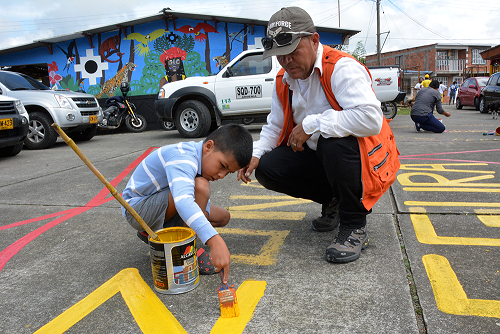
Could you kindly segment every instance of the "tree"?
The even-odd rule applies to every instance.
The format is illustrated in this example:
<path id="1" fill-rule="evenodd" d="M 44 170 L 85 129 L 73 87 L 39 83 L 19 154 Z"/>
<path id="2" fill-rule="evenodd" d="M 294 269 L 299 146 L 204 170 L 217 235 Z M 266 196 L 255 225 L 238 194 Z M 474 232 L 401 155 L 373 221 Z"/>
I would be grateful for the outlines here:
<path id="1" fill-rule="evenodd" d="M 365 64 L 366 58 L 366 51 L 362 41 L 358 41 L 355 49 L 352 53 L 352 56 L 362 63 Z"/>

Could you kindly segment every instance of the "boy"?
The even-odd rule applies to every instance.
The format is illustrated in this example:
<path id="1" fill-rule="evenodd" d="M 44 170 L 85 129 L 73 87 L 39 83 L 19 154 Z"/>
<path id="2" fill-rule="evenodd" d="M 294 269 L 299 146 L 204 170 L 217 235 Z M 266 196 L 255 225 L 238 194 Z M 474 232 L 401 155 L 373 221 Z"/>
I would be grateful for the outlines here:
<path id="1" fill-rule="evenodd" d="M 203 142 L 183 142 L 162 147 L 152 153 L 141 162 L 132 175 L 123 193 L 123 197 L 154 231 L 173 226 L 187 226 L 193 229 L 203 243 L 210 247 L 211 255 L 204 256 L 205 261 L 199 260 L 200 274 L 211 274 L 224 269 L 223 282 L 227 282 L 229 272 L 230 254 L 224 241 L 214 228 L 225 226 L 231 217 L 225 208 L 209 204 L 211 190 L 209 182 L 224 178 L 228 173 L 232 173 L 247 165 L 251 159 L 253 143 L 250 133 L 240 125 L 231 124 L 221 127 L 209 135 Z M 122 214 L 131 226 L 138 230 L 139 239 L 147 242 L 147 235 L 129 212 L 122 208 Z"/>

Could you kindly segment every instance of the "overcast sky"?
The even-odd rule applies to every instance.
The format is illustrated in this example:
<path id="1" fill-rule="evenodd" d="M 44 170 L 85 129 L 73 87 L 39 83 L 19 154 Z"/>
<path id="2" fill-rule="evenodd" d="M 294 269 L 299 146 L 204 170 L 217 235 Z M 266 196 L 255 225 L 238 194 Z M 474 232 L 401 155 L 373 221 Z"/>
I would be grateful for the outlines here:
<path id="1" fill-rule="evenodd" d="M 376 54 L 376 0 L 282 1 L 270 0 L 247 0 L 243 1 L 219 0 L 204 1 L 192 0 L 175 1 L 140 0 L 12 0 L 1 0 L 0 15 L 0 50 L 50 37 L 62 35 L 155 14 L 166 6 L 176 11 L 258 19 L 267 21 L 271 15 L 283 6 L 299 6 L 308 11 L 317 26 L 332 27 L 339 27 L 338 3 L 340 2 L 340 28 L 361 31 L 350 40 L 349 49 L 353 51 L 358 41 L 362 41 L 368 54 Z M 500 22 L 498 14 L 500 7 L 500 0 L 381 0 L 381 34 L 381 43 L 385 43 L 381 52 L 390 51 L 434 43 L 447 43 L 471 45 L 500 45 Z"/>

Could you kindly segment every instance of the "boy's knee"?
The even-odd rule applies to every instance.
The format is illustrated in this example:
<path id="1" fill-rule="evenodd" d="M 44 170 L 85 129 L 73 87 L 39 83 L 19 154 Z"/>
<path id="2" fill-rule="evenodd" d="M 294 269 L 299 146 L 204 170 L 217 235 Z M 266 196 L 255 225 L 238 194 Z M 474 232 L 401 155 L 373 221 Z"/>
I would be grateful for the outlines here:
<path id="1" fill-rule="evenodd" d="M 228 210 L 224 210 L 222 214 L 222 218 L 219 224 L 219 227 L 223 227 L 227 225 L 230 219 L 230 214 Z"/>

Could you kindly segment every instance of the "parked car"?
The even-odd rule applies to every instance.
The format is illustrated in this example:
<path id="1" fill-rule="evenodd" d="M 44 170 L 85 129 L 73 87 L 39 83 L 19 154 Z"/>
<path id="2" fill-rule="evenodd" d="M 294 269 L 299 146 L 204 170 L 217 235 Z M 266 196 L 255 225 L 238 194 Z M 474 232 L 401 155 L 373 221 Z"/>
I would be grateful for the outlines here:
<path id="1" fill-rule="evenodd" d="M 281 67 L 275 56 L 263 59 L 263 49 L 245 50 L 231 60 L 218 74 L 205 77 L 197 76 L 189 77 L 183 80 L 166 84 L 160 89 L 155 105 L 156 112 L 165 129 L 171 129 L 175 127 L 182 136 L 188 138 L 205 136 L 213 129 L 220 125 L 223 120 L 241 120 L 245 124 L 249 124 L 258 119 L 265 119 L 270 111 L 275 77 Z M 399 68 L 391 66 L 369 67 L 373 79 L 372 86 L 377 97 L 382 104 L 382 109 L 386 118 L 393 118 L 397 112 L 396 102 L 403 101 L 405 93 L 399 91 Z"/>
<path id="2" fill-rule="evenodd" d="M 44 149 L 53 146 L 57 139 L 57 133 L 49 126 L 55 122 L 75 141 L 84 141 L 89 140 L 95 135 L 98 122 L 102 122 L 102 111 L 95 97 L 88 94 L 64 90 L 53 90 L 27 75 L 13 72 L 0 70 L 0 94 L 18 99 L 22 102 L 29 115 L 29 131 L 24 143 L 30 149 Z"/>
<path id="3" fill-rule="evenodd" d="M 458 90 L 456 100 L 456 108 L 461 110 L 463 106 L 474 106 L 479 111 L 479 98 L 482 88 L 485 87 L 489 77 L 472 77 L 465 80 Z"/>
<path id="4" fill-rule="evenodd" d="M 486 85 L 483 89 L 480 95 L 479 110 L 482 113 L 487 113 L 488 109 L 486 108 L 491 102 L 500 101 L 500 72 L 491 75 Z"/>
<path id="5" fill-rule="evenodd" d="M 17 155 L 22 150 L 24 141 L 28 132 L 28 128 L 29 116 L 20 100 L 0 95 L 0 157 L 13 156 Z"/>

